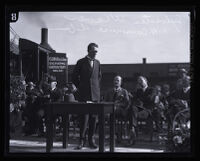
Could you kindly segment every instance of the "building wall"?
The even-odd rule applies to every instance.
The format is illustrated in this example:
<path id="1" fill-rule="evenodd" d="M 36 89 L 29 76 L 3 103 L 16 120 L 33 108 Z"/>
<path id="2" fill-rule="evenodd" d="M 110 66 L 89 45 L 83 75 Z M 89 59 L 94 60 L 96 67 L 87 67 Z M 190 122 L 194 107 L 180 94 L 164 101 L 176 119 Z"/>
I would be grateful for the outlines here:
<path id="1" fill-rule="evenodd" d="M 101 66 L 102 72 L 102 76 L 101 87 L 102 95 L 108 88 L 112 88 L 114 76 L 118 75 L 122 76 L 123 80 L 123 87 L 129 90 L 129 91 L 133 91 L 135 87 L 137 76 L 142 75 L 146 76 L 149 82 L 149 85 L 152 86 L 156 84 L 158 84 L 162 85 L 163 83 L 167 83 L 171 85 L 172 89 L 177 78 L 176 75 L 179 68 L 185 68 L 188 72 L 190 69 L 190 64 L 188 63 L 147 63 L 149 64 L 144 63 L 142 64 L 102 64 Z M 69 74 L 69 81 L 71 81 L 71 75 L 73 71 L 74 65 L 69 65 L 68 68 Z"/>

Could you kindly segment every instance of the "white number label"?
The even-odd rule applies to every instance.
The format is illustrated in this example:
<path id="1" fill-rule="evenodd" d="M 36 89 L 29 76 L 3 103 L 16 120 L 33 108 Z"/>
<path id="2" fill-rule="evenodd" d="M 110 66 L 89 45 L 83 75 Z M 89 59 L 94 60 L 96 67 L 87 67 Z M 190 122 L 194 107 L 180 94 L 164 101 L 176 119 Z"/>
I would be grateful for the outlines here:
<path id="1" fill-rule="evenodd" d="M 12 21 L 16 21 L 17 19 L 16 13 L 12 13 L 11 15 L 11 19 Z"/>

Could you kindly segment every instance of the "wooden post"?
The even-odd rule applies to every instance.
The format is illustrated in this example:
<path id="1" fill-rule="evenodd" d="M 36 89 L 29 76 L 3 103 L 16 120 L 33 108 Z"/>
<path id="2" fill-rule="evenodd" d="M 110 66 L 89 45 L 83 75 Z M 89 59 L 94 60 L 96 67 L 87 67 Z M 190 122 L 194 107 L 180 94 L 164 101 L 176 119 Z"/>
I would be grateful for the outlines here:
<path id="1" fill-rule="evenodd" d="M 21 44 L 21 40 L 19 40 L 19 61 L 18 59 L 19 63 L 19 73 L 21 77 L 23 75 L 22 68 L 22 53 Z"/>
<path id="2" fill-rule="evenodd" d="M 143 58 L 142 71 L 142 75 L 146 77 L 147 77 L 146 74 L 146 58 Z"/>
<path id="3" fill-rule="evenodd" d="M 68 83 L 68 59 L 66 55 L 66 72 L 65 70 L 66 76 L 66 83 Z"/>
<path id="4" fill-rule="evenodd" d="M 40 62 L 39 55 L 39 47 L 36 53 L 35 52 L 36 56 L 36 80 L 38 83 L 39 79 L 39 69 L 40 71 L 39 63 L 40 65 L 39 60 Z"/>

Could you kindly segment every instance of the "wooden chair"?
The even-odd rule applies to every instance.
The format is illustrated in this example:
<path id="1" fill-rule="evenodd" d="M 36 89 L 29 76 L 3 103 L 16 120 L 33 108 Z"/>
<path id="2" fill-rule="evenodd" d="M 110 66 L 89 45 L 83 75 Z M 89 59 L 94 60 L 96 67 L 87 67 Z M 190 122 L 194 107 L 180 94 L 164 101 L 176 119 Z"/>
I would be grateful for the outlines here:
<path id="1" fill-rule="evenodd" d="M 154 126 L 152 117 L 146 109 L 139 109 L 137 116 L 137 124 L 136 133 L 138 137 L 141 133 L 141 135 L 148 134 L 150 138 L 150 142 L 151 141 L 153 140 L 153 136 Z"/>

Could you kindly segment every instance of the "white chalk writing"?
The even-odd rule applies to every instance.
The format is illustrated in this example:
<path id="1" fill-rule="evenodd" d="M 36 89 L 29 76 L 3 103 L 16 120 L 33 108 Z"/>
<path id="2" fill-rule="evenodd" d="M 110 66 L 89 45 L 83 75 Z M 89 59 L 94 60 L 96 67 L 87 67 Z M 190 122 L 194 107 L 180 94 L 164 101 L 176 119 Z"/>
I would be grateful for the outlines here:
<path id="1" fill-rule="evenodd" d="M 93 18 L 84 16 L 65 16 L 65 20 L 67 21 L 67 27 L 59 28 L 50 28 L 50 30 L 60 30 L 65 31 L 71 34 L 74 34 L 78 32 L 90 31 L 92 29 L 96 31 L 105 33 L 124 34 L 132 34 L 140 36 L 154 35 L 159 34 L 167 34 L 169 30 L 172 31 L 176 32 L 180 32 L 180 24 L 182 24 L 180 17 L 176 15 L 171 17 L 166 15 L 157 17 L 153 16 L 144 15 L 133 19 L 132 17 L 128 16 L 123 16 L 113 15 L 111 14 L 106 16 L 98 17 Z M 130 26 L 133 25 L 139 30 L 134 30 L 129 27 L 129 29 L 127 29 L 123 22 L 126 22 L 124 21 L 128 21 L 130 22 Z M 115 23 L 118 23 L 113 27 L 110 23 L 111 21 Z M 167 24 L 171 24 L 171 28 L 170 30 L 169 26 L 164 26 Z M 123 28 L 122 28 L 123 25 L 125 27 Z M 121 26 L 121 27 L 120 29 L 119 26 Z"/>
<path id="2" fill-rule="evenodd" d="M 49 57 L 49 61 L 67 61 L 67 59 L 66 58 L 54 57 Z"/>

